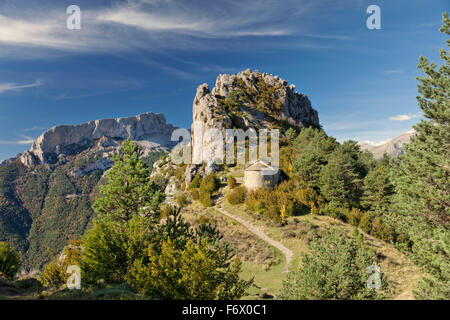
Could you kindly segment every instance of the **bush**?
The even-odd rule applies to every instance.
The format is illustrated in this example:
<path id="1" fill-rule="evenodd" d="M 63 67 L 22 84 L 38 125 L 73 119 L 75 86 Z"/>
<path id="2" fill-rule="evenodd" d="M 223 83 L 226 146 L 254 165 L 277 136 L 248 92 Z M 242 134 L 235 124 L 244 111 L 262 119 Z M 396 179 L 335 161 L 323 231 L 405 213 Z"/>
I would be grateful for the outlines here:
<path id="1" fill-rule="evenodd" d="M 197 173 L 195 177 L 190 183 L 187 188 L 188 190 L 195 189 L 200 187 L 201 179 L 199 174 Z"/>
<path id="2" fill-rule="evenodd" d="M 219 180 L 214 173 L 211 173 L 202 180 L 200 184 L 199 199 L 202 204 L 206 207 L 212 206 L 213 204 L 212 197 L 213 193 L 219 189 L 220 187 L 220 182 Z"/>
<path id="3" fill-rule="evenodd" d="M 0 242 L 0 276 L 4 276 L 8 279 L 12 280 L 18 271 L 21 265 L 21 260 L 19 254 L 15 252 L 11 245 L 4 242 Z"/>
<path id="4" fill-rule="evenodd" d="M 237 184 L 236 179 L 232 176 L 230 175 L 227 179 L 227 185 L 229 189 L 231 189 L 235 188 Z"/>
<path id="5" fill-rule="evenodd" d="M 200 186 L 200 191 L 204 190 L 205 191 L 211 194 L 218 190 L 220 187 L 220 181 L 214 173 L 212 173 L 208 175 L 201 181 Z"/>
<path id="6" fill-rule="evenodd" d="M 124 282 L 124 278 L 127 273 L 128 265 L 126 246 L 126 235 L 123 228 L 103 218 L 102 220 L 95 220 L 92 228 L 88 230 L 85 239 L 85 244 L 83 252 L 83 272 L 91 279 L 102 279 L 109 283 L 120 283 Z"/>
<path id="7" fill-rule="evenodd" d="M 71 265 L 80 265 L 81 261 L 82 240 L 70 240 L 67 245 L 64 249 L 62 255 L 55 255 L 52 261 L 45 265 L 42 276 L 42 281 L 45 286 L 55 287 L 59 287 L 63 285 L 67 282 L 68 277 L 71 276 L 67 272 L 67 268 Z"/>
<path id="8" fill-rule="evenodd" d="M 221 250 L 217 251 L 209 250 L 210 246 L 205 239 L 197 243 L 191 240 L 187 241 L 185 248 L 179 249 L 173 240 L 163 241 L 160 253 L 149 247 L 145 264 L 142 259 L 134 264 L 129 276 L 129 282 L 142 293 L 154 299 L 198 300 L 227 299 L 239 299 L 244 295 L 247 288 L 252 284 L 253 280 L 247 281 L 239 279 L 240 263 L 237 259 L 229 263 L 228 259 L 224 259 Z"/>
<path id="9" fill-rule="evenodd" d="M 199 198 L 199 193 L 198 189 L 193 189 L 191 192 L 192 199 L 194 200 L 198 200 Z"/>
<path id="10" fill-rule="evenodd" d="M 184 195 L 179 195 L 177 198 L 177 204 L 181 207 L 183 207 L 187 204 L 188 200 L 187 202 L 187 197 Z"/>
<path id="11" fill-rule="evenodd" d="M 213 205 L 212 196 L 211 194 L 205 191 L 200 190 L 199 197 L 199 199 L 203 206 L 208 207 L 212 206 Z"/>
<path id="12" fill-rule="evenodd" d="M 63 261 L 58 257 L 54 257 L 54 259 L 45 266 L 43 271 L 42 280 L 43 284 L 48 287 L 59 287 L 66 283 L 67 279 L 69 275 L 66 273 L 67 267 Z"/>
<path id="13" fill-rule="evenodd" d="M 247 194 L 246 188 L 243 186 L 242 186 L 235 189 L 228 195 L 227 200 L 230 204 L 235 205 L 236 205 L 244 203 L 246 196 L 246 192 Z"/>

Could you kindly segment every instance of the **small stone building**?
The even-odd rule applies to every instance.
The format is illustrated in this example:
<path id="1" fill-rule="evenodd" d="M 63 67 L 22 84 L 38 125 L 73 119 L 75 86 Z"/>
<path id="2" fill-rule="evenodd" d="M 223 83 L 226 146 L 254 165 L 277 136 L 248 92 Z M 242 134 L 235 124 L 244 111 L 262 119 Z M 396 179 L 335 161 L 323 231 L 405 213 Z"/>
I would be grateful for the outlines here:
<path id="1" fill-rule="evenodd" d="M 249 190 L 253 190 L 267 186 L 268 187 L 272 187 L 278 184 L 280 178 L 280 174 L 279 169 L 274 167 L 263 161 L 259 160 L 245 168 L 244 179 L 244 183 L 245 187 Z"/>

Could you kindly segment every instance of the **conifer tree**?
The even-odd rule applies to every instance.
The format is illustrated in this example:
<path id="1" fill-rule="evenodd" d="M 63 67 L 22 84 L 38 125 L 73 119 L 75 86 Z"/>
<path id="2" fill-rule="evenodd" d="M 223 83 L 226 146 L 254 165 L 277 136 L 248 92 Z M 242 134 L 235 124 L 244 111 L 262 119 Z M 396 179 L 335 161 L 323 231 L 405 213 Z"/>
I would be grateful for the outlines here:
<path id="1" fill-rule="evenodd" d="M 450 129 L 449 125 L 450 117 L 450 83 L 449 79 L 450 65 L 450 54 L 441 48 L 440 55 L 444 63 L 437 68 L 436 63 L 431 63 L 424 57 L 420 57 L 418 68 L 425 74 L 417 79 L 419 96 L 417 96 L 418 103 L 427 120 L 423 120 L 413 128 L 418 133 L 411 138 L 411 142 L 405 147 L 405 154 L 401 156 L 392 175 L 392 179 L 396 189 L 395 203 L 389 218 L 389 222 L 396 231 L 409 237 L 413 244 L 412 248 L 414 260 L 436 278 L 423 283 L 421 298 L 449 297 L 450 273 L 450 193 Z M 443 20 L 444 24 L 440 30 L 446 35 L 450 35 L 450 20 L 447 13 L 443 13 Z M 447 38 L 447 47 L 450 46 L 450 40 Z"/>
<path id="2" fill-rule="evenodd" d="M 132 219 L 136 215 L 144 216 L 155 219 L 159 216 L 159 205 L 164 199 L 164 194 L 154 182 L 150 181 L 150 170 L 142 161 L 142 157 L 143 153 L 140 147 L 130 140 L 128 138 L 121 146 L 119 155 L 113 155 L 114 166 L 107 172 L 108 184 L 100 186 L 101 197 L 97 198 L 93 207 L 97 214 L 109 217 L 111 219 L 118 222 L 126 222 Z"/>

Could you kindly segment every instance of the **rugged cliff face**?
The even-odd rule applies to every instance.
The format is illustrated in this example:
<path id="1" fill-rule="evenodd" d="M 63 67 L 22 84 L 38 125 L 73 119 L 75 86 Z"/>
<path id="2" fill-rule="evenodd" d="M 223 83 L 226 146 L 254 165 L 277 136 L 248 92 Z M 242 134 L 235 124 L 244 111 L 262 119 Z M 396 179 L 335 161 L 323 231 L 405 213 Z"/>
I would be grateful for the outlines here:
<path id="1" fill-rule="evenodd" d="M 413 130 L 412 132 L 408 132 L 401 135 L 395 138 L 378 145 L 366 142 L 361 142 L 360 145 L 361 149 L 371 152 L 376 159 L 381 159 L 385 153 L 386 154 L 391 157 L 396 157 L 404 153 L 404 144 L 409 142 L 411 138 L 415 133 Z"/>
<path id="2" fill-rule="evenodd" d="M 64 161 L 65 157 L 75 155 L 85 150 L 96 146 L 96 142 L 103 139 L 100 147 L 114 149 L 118 146 L 117 142 L 129 138 L 139 143 L 147 150 L 156 149 L 160 147 L 170 147 L 174 145 L 170 140 L 171 134 L 176 128 L 167 123 L 163 114 L 145 113 L 134 117 L 98 120 L 72 126 L 66 125 L 56 126 L 43 133 L 33 144 L 30 150 L 25 152 L 20 158 L 21 162 L 28 167 L 34 166 L 40 164 L 56 164 Z"/>
<path id="3" fill-rule="evenodd" d="M 194 123 L 192 129 L 193 135 L 194 157 L 211 143 L 204 138 L 201 142 L 196 141 L 200 137 L 196 137 L 194 127 L 197 121 L 201 126 L 204 133 L 207 129 L 215 128 L 220 130 L 224 133 L 225 129 L 241 128 L 245 130 L 251 128 L 256 130 L 277 128 L 284 129 L 292 126 L 300 128 L 310 126 L 319 126 L 318 112 L 312 108 L 311 103 L 306 95 L 298 93 L 295 89 L 295 85 L 288 85 L 287 81 L 273 75 L 248 69 L 235 75 L 222 74 L 217 77 L 215 86 L 211 91 L 206 83 L 199 86 L 196 93 L 193 104 L 193 119 Z"/>

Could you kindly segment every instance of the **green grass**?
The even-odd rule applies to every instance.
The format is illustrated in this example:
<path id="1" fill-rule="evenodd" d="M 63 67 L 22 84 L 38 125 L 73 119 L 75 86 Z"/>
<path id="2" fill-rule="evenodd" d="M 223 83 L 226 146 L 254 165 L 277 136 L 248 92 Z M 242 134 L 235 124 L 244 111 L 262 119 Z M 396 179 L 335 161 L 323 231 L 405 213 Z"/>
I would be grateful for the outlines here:
<path id="1" fill-rule="evenodd" d="M 363 233 L 366 245 L 376 250 L 379 255 L 384 256 L 378 263 L 381 269 L 386 276 L 390 287 L 392 299 L 413 299 L 413 292 L 417 287 L 417 281 L 425 275 L 422 271 L 409 260 L 407 256 L 398 251 L 392 244 L 386 243 L 367 234 Z M 301 254 L 307 251 L 308 247 L 305 241 L 301 238 L 287 238 L 283 236 L 284 228 L 275 225 L 269 222 L 264 218 L 260 220 L 245 211 L 245 205 L 234 206 L 224 202 L 224 209 L 233 214 L 241 217 L 252 223 L 253 225 L 258 226 L 270 237 L 278 241 L 293 251 L 294 255 L 291 265 L 289 269 L 294 270 L 301 266 Z M 301 216 L 288 218 L 288 222 L 297 219 L 298 221 L 317 226 L 319 230 L 323 231 L 333 226 L 337 226 L 344 229 L 350 237 L 354 227 L 327 216 L 317 216 L 309 214 Z"/>
<path id="2" fill-rule="evenodd" d="M 283 280 L 285 280 L 287 274 L 282 272 L 284 268 L 285 262 L 285 258 L 281 253 L 276 250 L 278 256 L 281 262 L 276 265 L 272 266 L 267 270 L 262 265 L 249 262 L 242 262 L 242 271 L 241 275 L 243 279 L 250 280 L 253 276 L 254 280 L 254 286 L 248 290 L 247 295 L 243 298 L 244 300 L 251 299 L 261 299 L 261 295 L 264 293 L 272 295 L 275 299 L 281 289 Z"/>

